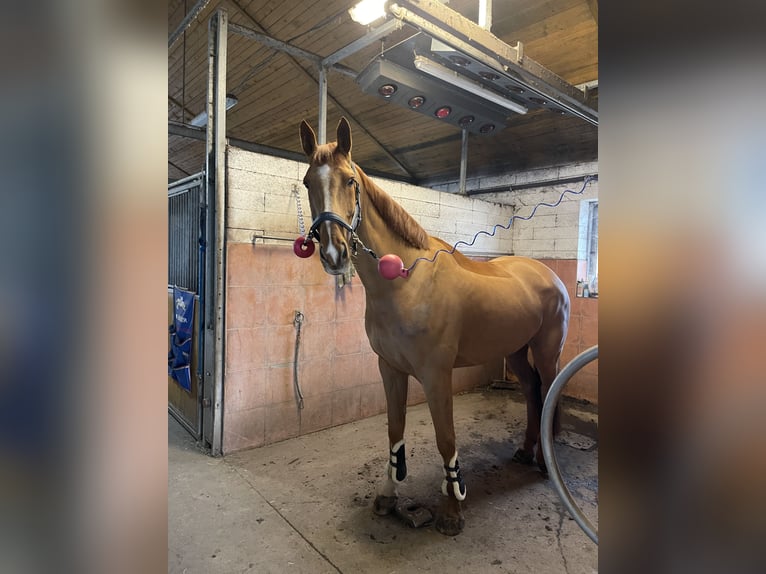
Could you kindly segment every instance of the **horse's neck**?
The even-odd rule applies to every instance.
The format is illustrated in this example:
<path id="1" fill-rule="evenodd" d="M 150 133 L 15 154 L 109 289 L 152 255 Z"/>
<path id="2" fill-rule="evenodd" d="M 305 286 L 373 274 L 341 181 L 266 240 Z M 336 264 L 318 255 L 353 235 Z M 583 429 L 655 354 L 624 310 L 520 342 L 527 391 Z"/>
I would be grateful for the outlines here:
<path id="1" fill-rule="evenodd" d="M 374 251 L 378 258 L 390 253 L 392 253 L 400 257 L 406 267 L 410 266 L 416 258 L 423 255 L 426 251 L 412 247 L 396 232 L 391 229 L 391 225 L 385 221 L 366 192 L 362 199 L 362 221 L 357 232 L 360 239 L 364 245 Z M 379 275 L 377 268 L 377 260 L 370 256 L 360 248 L 356 263 L 357 271 L 367 290 L 397 286 L 402 286 L 399 279 L 392 281 L 384 279 Z"/>

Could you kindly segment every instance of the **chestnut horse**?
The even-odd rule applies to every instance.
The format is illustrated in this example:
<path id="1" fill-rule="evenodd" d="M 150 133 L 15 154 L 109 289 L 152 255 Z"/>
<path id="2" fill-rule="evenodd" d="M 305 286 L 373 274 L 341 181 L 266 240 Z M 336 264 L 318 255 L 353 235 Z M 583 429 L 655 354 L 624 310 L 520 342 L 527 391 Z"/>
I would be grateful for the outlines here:
<path id="1" fill-rule="evenodd" d="M 304 119 L 300 127 L 301 144 L 310 164 L 303 182 L 307 188 L 313 220 L 311 231 L 301 246 L 313 249 L 312 236 L 318 239 L 322 264 L 327 274 L 345 274 L 353 262 L 366 291 L 365 329 L 372 349 L 377 354 L 386 397 L 390 456 L 385 479 L 373 506 L 377 514 L 389 514 L 397 502 L 397 485 L 406 477 L 404 434 L 409 374 L 422 383 L 435 430 L 437 447 L 444 461 L 443 501 L 436 520 L 436 529 L 447 535 L 457 535 L 465 526 L 460 503 L 467 494 L 459 465 L 453 419 L 452 368 L 482 364 L 504 357 L 521 382 L 527 405 L 527 425 L 524 443 L 513 459 L 530 465 L 535 457 L 542 471 L 546 472 L 539 439 L 542 402 L 558 371 L 558 362 L 567 331 L 570 301 L 566 290 L 559 278 L 543 263 L 523 257 L 507 256 L 484 262 L 473 261 L 456 251 L 452 254 L 442 253 L 432 262 L 420 261 L 407 278 L 384 279 L 379 272 L 377 254 L 396 254 L 408 263 L 450 246 L 440 239 L 430 236 L 411 216 L 351 161 L 352 138 L 349 122 L 342 117 L 337 129 L 337 142 L 318 146 L 314 131 Z"/>

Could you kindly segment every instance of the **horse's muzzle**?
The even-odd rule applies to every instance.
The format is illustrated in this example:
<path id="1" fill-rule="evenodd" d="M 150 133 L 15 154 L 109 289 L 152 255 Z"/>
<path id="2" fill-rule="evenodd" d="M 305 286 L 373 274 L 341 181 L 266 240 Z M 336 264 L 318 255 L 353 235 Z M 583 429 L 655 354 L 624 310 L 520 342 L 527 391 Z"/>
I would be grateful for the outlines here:
<path id="1" fill-rule="evenodd" d="M 348 243 L 344 239 L 334 238 L 332 236 L 325 246 L 320 243 L 320 247 L 319 251 L 321 261 L 326 272 L 333 275 L 339 275 L 344 274 L 348 271 L 350 263 Z"/>

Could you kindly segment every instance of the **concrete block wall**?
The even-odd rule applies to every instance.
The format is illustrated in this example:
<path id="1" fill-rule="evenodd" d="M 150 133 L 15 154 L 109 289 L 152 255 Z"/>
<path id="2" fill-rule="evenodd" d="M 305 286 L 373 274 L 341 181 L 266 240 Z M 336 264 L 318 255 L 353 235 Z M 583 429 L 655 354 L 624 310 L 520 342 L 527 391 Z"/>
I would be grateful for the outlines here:
<path id="1" fill-rule="evenodd" d="M 532 218 L 527 221 L 516 219 L 511 228 L 513 250 L 515 254 L 541 259 L 578 259 L 578 247 L 581 234 L 580 223 L 581 202 L 598 199 L 598 181 L 592 181 L 580 195 L 566 194 L 557 208 L 539 207 Z M 513 191 L 514 186 L 532 184 L 537 181 L 550 181 L 599 173 L 597 163 L 591 162 L 521 172 L 505 176 L 486 177 L 467 180 L 466 189 L 478 191 L 506 187 L 511 190 L 477 195 L 487 202 L 497 203 L 511 207 L 515 216 L 528 217 L 539 203 L 555 204 L 564 190 L 580 191 L 583 184 L 578 182 L 560 185 L 533 187 Z M 453 193 L 457 191 L 458 183 L 436 186 L 436 189 Z"/>
<path id="2" fill-rule="evenodd" d="M 306 192 L 301 182 L 308 164 L 228 148 L 226 320 L 223 443 L 224 453 L 258 446 L 385 412 L 385 399 L 374 352 L 370 348 L 364 330 L 364 289 L 357 277 L 341 289 L 337 289 L 334 278 L 324 273 L 317 258 L 301 259 L 294 256 L 290 242 L 252 238 L 254 234 L 294 239 L 299 233 L 294 188 L 299 191 L 307 226 L 311 224 Z M 379 185 L 401 203 L 429 232 L 448 241 L 470 238 L 478 223 L 510 217 L 512 208 L 391 181 L 376 180 Z M 457 393 L 502 377 L 502 361 L 497 364 L 454 370 L 453 387 Z M 293 323 L 296 309 L 304 314 L 298 360 L 298 378 L 304 397 L 304 409 L 298 409 L 293 380 L 293 362 L 297 329 Z M 508 236 L 479 241 L 474 252 L 510 253 L 513 240 Z M 419 382 L 410 380 L 409 404 L 421 402 L 425 399 Z"/>
<path id="3" fill-rule="evenodd" d="M 310 226 L 311 218 L 307 193 L 302 183 L 307 167 L 307 163 L 258 154 L 230 146 L 227 158 L 228 187 L 227 192 L 227 240 L 231 242 L 251 243 L 253 234 L 292 237 L 297 237 L 299 231 L 295 189 L 298 193 L 306 227 Z M 465 197 L 395 181 L 372 177 L 374 181 L 406 209 L 430 234 L 435 235 L 452 244 L 459 240 L 470 241 L 478 229 L 490 229 L 497 221 L 507 221 L 513 213 L 513 207 L 481 199 Z M 508 254 L 512 252 L 513 238 L 508 234 L 499 234 L 493 238 L 480 237 L 473 247 L 460 248 L 466 254 Z"/>

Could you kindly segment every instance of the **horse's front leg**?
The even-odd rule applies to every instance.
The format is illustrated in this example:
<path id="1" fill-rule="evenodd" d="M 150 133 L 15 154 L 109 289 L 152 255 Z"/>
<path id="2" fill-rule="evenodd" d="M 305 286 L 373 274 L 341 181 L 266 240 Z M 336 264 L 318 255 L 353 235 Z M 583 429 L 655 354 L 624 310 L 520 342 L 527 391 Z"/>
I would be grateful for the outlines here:
<path id="1" fill-rule="evenodd" d="M 386 466 L 385 477 L 374 503 L 374 510 L 377 514 L 384 515 L 391 513 L 395 508 L 398 496 L 397 486 L 406 476 L 406 469 L 404 439 L 404 434 L 408 388 L 408 374 L 394 368 L 379 356 L 379 368 L 382 378 L 386 396 L 387 406 L 389 445 L 389 458 Z"/>
<path id="2" fill-rule="evenodd" d="M 442 483 L 442 492 L 444 496 L 435 525 L 437 530 L 443 534 L 450 536 L 458 535 L 463 529 L 465 523 L 460 503 L 466 497 L 466 487 L 459 467 L 454 428 L 453 412 L 452 377 L 452 369 L 448 368 L 431 373 L 422 379 L 436 435 L 437 446 L 444 462 L 444 473 L 445 477 Z"/>

